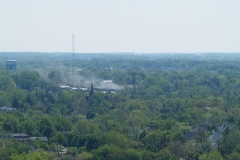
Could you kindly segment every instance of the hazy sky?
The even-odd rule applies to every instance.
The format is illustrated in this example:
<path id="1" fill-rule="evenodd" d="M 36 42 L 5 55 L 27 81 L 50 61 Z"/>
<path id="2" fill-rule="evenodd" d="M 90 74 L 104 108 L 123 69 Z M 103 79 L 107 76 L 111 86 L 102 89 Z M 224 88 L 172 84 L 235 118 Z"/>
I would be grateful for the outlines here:
<path id="1" fill-rule="evenodd" d="M 234 52 L 240 52 L 240 0 L 0 0 L 0 51 L 14 52 L 16 51 L 49 52 L 72 52 L 72 34 L 75 34 L 75 52 L 134 52 L 138 53 L 147 52 Z"/>

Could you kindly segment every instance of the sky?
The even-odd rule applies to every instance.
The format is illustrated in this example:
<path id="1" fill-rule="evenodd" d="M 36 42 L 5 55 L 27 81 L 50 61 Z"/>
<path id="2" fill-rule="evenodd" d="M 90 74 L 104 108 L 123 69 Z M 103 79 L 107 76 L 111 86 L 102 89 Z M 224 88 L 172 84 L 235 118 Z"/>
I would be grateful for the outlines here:
<path id="1" fill-rule="evenodd" d="M 72 34 L 74 37 L 74 53 L 121 52 L 150 53 L 159 53 L 172 52 L 176 53 L 209 52 L 240 52 L 240 0 L 0 0 L 0 52 L 73 52 Z"/>

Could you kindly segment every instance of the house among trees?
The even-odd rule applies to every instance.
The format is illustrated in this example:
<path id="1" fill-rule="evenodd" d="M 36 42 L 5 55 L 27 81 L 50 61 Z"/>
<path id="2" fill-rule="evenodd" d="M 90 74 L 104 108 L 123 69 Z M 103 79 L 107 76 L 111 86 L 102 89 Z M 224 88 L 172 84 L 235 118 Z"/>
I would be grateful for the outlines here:
<path id="1" fill-rule="evenodd" d="M 7 106 L 4 106 L 0 108 L 0 111 L 6 112 L 10 112 L 18 110 L 16 108 L 12 108 Z"/>
<path id="2" fill-rule="evenodd" d="M 206 128 L 204 127 L 194 127 L 196 128 L 190 127 L 190 131 L 184 131 L 183 134 L 184 137 L 186 142 L 191 140 L 195 140 L 194 139 L 198 133 L 202 132 L 202 133 L 206 131 Z"/>
<path id="3" fill-rule="evenodd" d="M 30 139 L 30 138 L 27 134 L 23 133 L 13 133 L 12 136 L 14 138 L 18 141 L 29 141 Z"/>
<path id="4" fill-rule="evenodd" d="M 216 148 L 217 146 L 217 142 L 221 139 L 223 138 L 223 132 L 226 130 L 227 126 L 225 121 L 221 126 L 218 126 L 218 131 L 214 132 L 216 131 L 213 130 L 211 135 L 207 137 L 206 137 L 206 133 L 207 129 L 205 127 L 201 127 L 191 128 L 191 131 L 184 131 L 183 134 L 184 137 L 186 142 L 189 141 L 193 140 L 197 143 L 200 136 L 200 139 L 202 139 L 206 138 L 210 142 L 212 148 Z"/>
<path id="5" fill-rule="evenodd" d="M 223 133 L 226 129 L 227 127 L 226 122 L 222 122 L 224 123 L 220 126 L 218 126 L 218 130 L 216 133 L 213 129 L 213 131 L 212 135 L 209 136 L 209 140 L 211 143 L 211 145 L 214 149 L 217 145 L 218 140 L 222 139 L 223 137 Z"/>
<path id="6" fill-rule="evenodd" d="M 44 142 L 48 142 L 48 138 L 46 137 L 30 137 L 30 138 L 32 141 L 37 140 L 43 141 Z"/>
<path id="7" fill-rule="evenodd" d="M 13 132 L 12 137 L 18 141 L 20 143 L 27 143 L 29 147 L 30 146 L 33 150 L 34 149 L 34 145 L 33 141 L 38 139 L 39 140 L 44 142 L 48 142 L 48 138 L 46 137 L 31 137 L 28 135 L 24 133 L 14 133 Z"/>

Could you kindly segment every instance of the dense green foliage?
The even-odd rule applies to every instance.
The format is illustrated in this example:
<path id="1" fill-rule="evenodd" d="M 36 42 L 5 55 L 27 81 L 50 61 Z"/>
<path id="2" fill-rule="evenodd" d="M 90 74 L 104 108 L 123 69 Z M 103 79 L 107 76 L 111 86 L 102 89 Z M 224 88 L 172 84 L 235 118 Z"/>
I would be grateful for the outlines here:
<path id="1" fill-rule="evenodd" d="M 0 106 L 6 105 L 19 110 L 12 112 L 0 112 L 0 129 L 1 133 L 0 144 L 2 144 L 0 148 L 1 159 L 54 159 L 58 156 L 62 159 L 86 159 L 91 160 L 100 159 L 115 160 L 119 159 L 148 160 L 154 159 L 165 160 L 182 158 L 191 160 L 219 159 L 238 159 L 240 154 L 240 100 L 240 59 L 212 59 L 208 56 L 199 58 L 195 55 L 188 57 L 181 55 L 177 58 L 163 56 L 163 60 L 156 56 L 139 56 L 135 58 L 122 58 L 104 55 L 95 59 L 85 60 L 77 59 L 73 62 L 63 57 L 54 59 L 51 63 L 43 57 L 33 64 L 31 56 L 26 58 L 24 64 L 29 67 L 21 67 L 16 72 L 4 70 L 4 65 L 0 72 Z M 58 84 L 67 82 L 78 87 L 77 80 L 80 76 L 81 81 L 97 79 L 103 80 L 112 79 L 114 83 L 125 86 L 122 90 L 115 93 L 108 92 L 104 93 L 95 91 L 90 93 L 89 90 L 68 89 L 64 90 L 59 89 Z M 49 142 L 33 141 L 36 151 L 31 149 L 27 144 L 21 144 L 12 138 L 10 133 L 25 133 L 31 136 L 48 136 Z M 216 148 L 212 147 L 208 138 L 213 130 L 217 131 L 222 122 L 227 122 L 228 127 L 223 133 L 223 138 L 218 140 Z M 189 126 L 206 128 L 204 132 L 198 131 L 193 141 L 186 141 L 182 133 L 189 130 Z M 64 155 L 60 154 L 62 146 L 66 147 L 68 152 Z M 55 131 L 70 131 L 69 136 Z M 58 68 L 53 65 L 64 64 Z M 76 78 L 72 81 L 72 73 Z"/>

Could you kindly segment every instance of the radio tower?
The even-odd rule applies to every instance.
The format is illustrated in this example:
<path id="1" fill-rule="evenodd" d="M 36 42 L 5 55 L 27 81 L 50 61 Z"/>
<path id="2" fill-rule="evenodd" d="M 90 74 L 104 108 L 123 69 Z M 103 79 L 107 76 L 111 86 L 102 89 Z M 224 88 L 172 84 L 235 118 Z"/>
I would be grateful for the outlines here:
<path id="1" fill-rule="evenodd" d="M 74 35 L 72 35 L 72 58 L 74 61 Z"/>
<path id="2" fill-rule="evenodd" d="M 74 35 L 72 35 L 72 76 L 73 88 L 75 86 L 75 82 L 74 71 Z"/>

